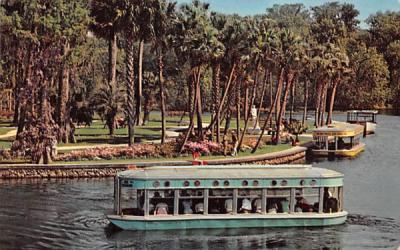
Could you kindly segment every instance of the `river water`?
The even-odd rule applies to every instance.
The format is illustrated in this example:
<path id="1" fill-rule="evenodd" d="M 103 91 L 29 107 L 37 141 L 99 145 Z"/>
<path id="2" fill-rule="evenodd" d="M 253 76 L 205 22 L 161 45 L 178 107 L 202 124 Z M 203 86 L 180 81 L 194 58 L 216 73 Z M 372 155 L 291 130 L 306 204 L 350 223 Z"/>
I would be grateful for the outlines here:
<path id="1" fill-rule="evenodd" d="M 345 225 L 323 228 L 263 229 L 203 230 L 149 232 L 118 231 L 110 226 L 105 216 L 112 208 L 113 179 L 22 180 L 18 181 L 0 181 L 0 249 L 163 249 L 396 249 L 400 244 L 400 117 L 379 115 L 378 133 L 365 139 L 367 146 L 366 151 L 357 158 L 314 162 L 314 166 L 336 170 L 345 174 L 345 207 L 350 215 Z M 344 119 L 339 114 L 336 119 Z"/>

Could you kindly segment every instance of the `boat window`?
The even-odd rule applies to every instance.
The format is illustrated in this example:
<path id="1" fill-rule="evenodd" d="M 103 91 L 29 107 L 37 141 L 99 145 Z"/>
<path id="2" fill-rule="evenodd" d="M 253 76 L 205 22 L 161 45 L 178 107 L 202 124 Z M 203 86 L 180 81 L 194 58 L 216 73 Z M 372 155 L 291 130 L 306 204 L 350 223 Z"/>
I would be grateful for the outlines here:
<path id="1" fill-rule="evenodd" d="M 162 215 L 173 214 L 174 202 L 174 190 L 170 189 L 166 189 L 168 190 L 150 190 L 148 191 L 149 203 L 149 214 L 152 215 Z"/>
<path id="2" fill-rule="evenodd" d="M 202 189 L 185 189 L 183 190 L 179 190 L 179 194 L 178 213 L 181 214 L 203 214 L 204 210 L 204 190 Z"/>
<path id="3" fill-rule="evenodd" d="M 272 189 L 267 189 L 266 208 L 266 212 L 270 214 L 279 213 L 289 213 L 290 203 L 290 188 L 274 188 Z"/>
<path id="4" fill-rule="evenodd" d="M 323 212 L 328 213 L 333 213 L 335 212 L 342 211 L 343 205 L 343 200 L 342 187 L 325 187 L 324 189 L 323 202 Z"/>
<path id="5" fill-rule="evenodd" d="M 164 183 L 164 187 L 169 187 L 170 186 L 170 182 L 169 181 L 165 181 Z"/>
<path id="6" fill-rule="evenodd" d="M 314 142 L 315 142 L 314 144 L 317 149 L 326 149 L 326 143 L 327 137 L 325 136 L 314 136 Z"/>
<path id="7" fill-rule="evenodd" d="M 249 181 L 246 180 L 242 181 L 242 186 L 248 186 L 248 182 Z"/>
<path id="8" fill-rule="evenodd" d="M 295 212 L 318 212 L 319 210 L 319 188 L 296 188 L 295 191 L 295 197 L 296 203 L 294 208 Z"/>
<path id="9" fill-rule="evenodd" d="M 225 180 L 224 182 L 224 186 L 229 186 L 230 184 L 228 180 Z"/>
<path id="10" fill-rule="evenodd" d="M 261 213 L 262 207 L 262 189 L 238 189 L 238 195 L 237 204 L 238 204 L 237 208 L 237 212 L 242 213 Z"/>
<path id="11" fill-rule="evenodd" d="M 143 211 L 140 210 L 140 206 L 144 204 L 144 195 L 143 197 L 141 196 L 142 192 L 139 190 L 135 189 L 131 187 L 122 187 L 121 190 L 120 203 L 121 209 L 121 213 L 124 215 L 143 215 Z"/>
<path id="12" fill-rule="evenodd" d="M 233 189 L 212 189 L 210 190 L 209 191 L 208 212 L 210 214 L 219 214 L 232 213 L 233 211 Z"/>

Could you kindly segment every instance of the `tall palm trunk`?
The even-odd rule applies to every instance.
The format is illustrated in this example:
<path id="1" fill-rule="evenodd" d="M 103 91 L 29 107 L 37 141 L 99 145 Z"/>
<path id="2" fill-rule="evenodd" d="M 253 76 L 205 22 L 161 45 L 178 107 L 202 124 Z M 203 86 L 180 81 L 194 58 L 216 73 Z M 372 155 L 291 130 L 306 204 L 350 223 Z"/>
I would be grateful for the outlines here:
<path id="1" fill-rule="evenodd" d="M 135 115 L 135 111 L 134 107 L 135 97 L 135 88 L 134 65 L 134 45 L 132 36 L 127 38 L 126 53 L 126 74 L 127 96 L 127 101 L 128 123 L 128 143 L 131 147 L 134 143 L 134 137 Z"/>
<path id="2" fill-rule="evenodd" d="M 113 88 L 115 87 L 116 83 L 116 73 L 117 55 L 118 51 L 117 42 L 117 34 L 113 31 L 110 32 L 109 42 L 109 46 L 108 51 L 109 55 L 108 60 L 109 60 L 108 65 L 108 84 Z"/>
<path id="3" fill-rule="evenodd" d="M 302 125 L 305 126 L 307 118 L 307 108 L 308 104 L 309 88 L 308 90 L 309 80 L 307 79 L 305 79 L 304 84 L 304 101 L 303 114 Z"/>
<path id="4" fill-rule="evenodd" d="M 162 127 L 161 142 L 162 144 L 165 143 L 166 133 L 166 124 L 165 113 L 166 115 L 165 98 L 164 83 L 163 74 L 163 68 L 164 68 L 162 51 L 160 49 L 159 54 L 158 61 L 159 75 L 160 95 L 160 105 L 162 122 Z"/>
<path id="5" fill-rule="evenodd" d="M 216 63 L 216 64 L 213 68 L 213 97 L 212 112 L 215 117 L 212 118 L 216 120 L 216 141 L 220 143 L 220 115 L 217 111 L 218 108 L 220 103 L 220 63 Z"/>
<path id="6" fill-rule="evenodd" d="M 190 123 L 187 130 L 183 141 L 181 145 L 179 150 L 179 154 L 182 153 L 186 143 L 188 140 L 194 128 L 194 114 L 197 108 L 197 96 L 194 92 L 193 94 L 193 98 L 194 98 L 193 102 L 189 101 L 194 104 L 193 105 L 192 107 L 189 103 L 189 111 Z M 189 90 L 192 86 L 192 90 L 194 90 L 195 86 L 196 78 L 195 70 L 193 68 L 191 74 L 191 76 L 189 80 Z M 197 92 L 196 91 L 192 91 L 195 92 Z"/>
<path id="7" fill-rule="evenodd" d="M 197 106 L 196 110 L 197 118 L 197 125 L 198 135 L 201 141 L 204 140 L 202 124 L 202 104 L 200 80 L 201 72 L 201 66 L 198 66 L 198 70 L 196 78 L 196 96 Z"/>
<path id="8" fill-rule="evenodd" d="M 260 61 L 257 64 L 256 68 L 254 84 L 253 86 L 251 95 L 250 100 L 250 106 L 248 110 L 247 111 L 247 116 L 245 120 L 244 129 L 244 130 L 240 138 L 237 149 L 240 149 L 243 142 L 244 136 L 248 127 L 249 117 L 250 119 L 251 113 L 251 109 L 254 103 L 257 88 L 258 84 L 259 73 Z"/>
<path id="9" fill-rule="evenodd" d="M 241 87 L 239 83 L 237 83 L 236 86 L 236 91 L 235 95 L 236 103 L 236 135 L 237 137 L 235 138 L 240 138 L 240 117 L 241 101 L 240 102 L 241 98 L 240 97 L 241 91 L 240 87 Z"/>
<path id="10" fill-rule="evenodd" d="M 269 103 L 270 107 L 272 107 L 274 99 L 273 101 L 273 75 L 271 71 L 270 73 L 270 94 L 269 99 L 270 97 L 270 101 Z M 271 129 L 273 125 L 272 118 L 272 113 L 268 122 L 268 120 L 265 121 L 270 123 L 270 124 Z M 274 112 L 274 109 L 271 111 Z"/>
<path id="11" fill-rule="evenodd" d="M 245 88 L 244 106 L 244 113 L 243 111 L 244 116 L 244 120 L 246 121 L 248 117 L 249 105 L 249 88 L 247 85 Z"/>
<path id="12" fill-rule="evenodd" d="M 143 122 L 141 114 L 142 106 L 142 93 L 143 73 L 143 62 L 144 44 L 144 40 L 140 40 L 139 45 L 138 65 L 138 82 L 136 92 L 136 124 L 141 126 Z"/>
<path id="13" fill-rule="evenodd" d="M 253 128 L 254 130 L 259 122 L 261 111 L 263 105 L 265 93 L 266 91 L 266 87 L 268 83 L 268 72 L 269 71 L 265 70 L 264 82 L 260 99 L 260 101 L 257 113 L 256 121 Z"/>
<path id="14" fill-rule="evenodd" d="M 231 69 L 228 81 L 224 90 L 224 92 L 221 100 L 217 109 L 216 117 L 221 117 L 221 115 L 222 107 L 229 92 L 230 87 L 233 81 L 234 76 L 236 68 L 236 63 L 234 62 Z M 208 130 L 209 129 L 216 123 L 216 119 L 213 119 L 210 123 Z"/>
<path id="15" fill-rule="evenodd" d="M 293 119 L 294 108 L 295 98 L 295 91 L 296 83 L 295 81 L 292 85 L 291 92 L 291 105 L 289 119 L 290 123 Z M 298 79 L 297 77 L 296 82 Z"/>
<path id="16" fill-rule="evenodd" d="M 333 83 L 332 93 L 331 94 L 330 98 L 329 109 L 327 118 L 326 123 L 328 125 L 332 123 L 332 117 L 334 106 L 335 97 L 336 93 L 337 87 L 340 81 L 340 77 L 336 77 Z"/>
<path id="17" fill-rule="evenodd" d="M 276 123 L 276 143 L 277 145 L 280 141 L 280 139 L 281 125 L 285 109 L 286 109 L 287 102 L 287 98 L 290 90 L 293 83 L 294 76 L 294 72 L 290 70 L 289 71 L 287 74 L 287 81 L 283 98 L 280 113 L 279 111 L 278 119 Z"/>
<path id="18" fill-rule="evenodd" d="M 256 144 L 252 150 L 252 153 L 255 153 L 257 150 L 261 142 L 263 136 L 268 125 L 268 121 L 273 118 L 272 117 L 273 112 L 277 103 L 280 99 L 280 93 L 283 85 L 284 77 L 284 70 L 282 67 L 278 81 L 278 85 L 276 87 L 275 97 L 273 102 L 272 102 L 266 119 L 262 128 L 261 134 L 260 135 L 258 139 Z M 272 80 L 271 83 L 272 85 Z"/>
<path id="19" fill-rule="evenodd" d="M 322 88 L 323 82 L 324 81 L 320 80 L 317 82 L 316 91 L 315 108 L 315 121 L 314 125 L 317 127 L 319 127 L 320 108 L 320 104 L 322 95 Z"/>
<path id="20" fill-rule="evenodd" d="M 320 119 L 319 123 L 321 127 L 322 126 L 324 125 L 324 119 L 326 110 L 327 96 L 328 86 L 330 86 L 326 83 L 323 88 L 321 102 L 320 115 Z"/>
<path id="21" fill-rule="evenodd" d="M 70 125 L 68 102 L 69 102 L 69 92 L 70 88 L 69 83 L 69 68 L 66 62 L 66 57 L 69 52 L 70 48 L 69 43 L 65 42 L 62 53 L 63 53 L 64 61 L 61 66 L 59 77 L 58 98 L 58 105 L 57 120 L 60 130 L 60 140 L 65 143 L 69 143 Z"/>

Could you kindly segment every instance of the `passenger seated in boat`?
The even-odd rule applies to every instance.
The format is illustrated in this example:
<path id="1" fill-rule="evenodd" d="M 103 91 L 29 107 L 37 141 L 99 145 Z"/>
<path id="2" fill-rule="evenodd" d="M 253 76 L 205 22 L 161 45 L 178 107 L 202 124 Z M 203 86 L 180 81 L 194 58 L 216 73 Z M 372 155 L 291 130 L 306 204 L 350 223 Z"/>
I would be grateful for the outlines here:
<path id="1" fill-rule="evenodd" d="M 190 200 L 186 201 L 184 201 L 182 202 L 183 206 L 183 214 L 193 214 L 193 211 L 191 207 L 192 205 L 192 201 Z"/>
<path id="2" fill-rule="evenodd" d="M 345 147 L 345 143 L 343 139 L 344 138 L 339 137 L 338 140 L 338 149 L 344 149 Z"/>
<path id="3" fill-rule="evenodd" d="M 336 198 L 332 197 L 330 197 L 329 199 L 328 197 L 326 211 L 328 213 L 338 212 L 338 200 Z"/>
<path id="4" fill-rule="evenodd" d="M 289 211 L 289 201 L 285 198 L 286 199 L 282 199 L 281 203 L 280 201 L 281 208 L 279 210 L 280 213 L 288 213 Z"/>
<path id="5" fill-rule="evenodd" d="M 196 214 L 200 214 L 204 213 L 204 204 L 200 202 L 201 203 L 197 203 L 195 206 L 195 212 Z"/>
<path id="6" fill-rule="evenodd" d="M 257 213 L 261 213 L 262 211 L 262 203 L 261 199 L 257 198 L 259 199 L 255 199 L 253 202 L 253 212 Z"/>
<path id="7" fill-rule="evenodd" d="M 222 213 L 221 210 L 221 206 L 220 199 L 213 199 L 213 201 L 209 203 L 209 213 L 214 214 L 218 214 Z"/>
<path id="8" fill-rule="evenodd" d="M 252 208 L 251 203 L 249 199 L 246 198 L 242 200 L 242 204 L 240 210 L 240 212 L 247 213 L 251 212 Z"/>
<path id="9" fill-rule="evenodd" d="M 233 205 L 233 200 L 231 199 L 226 199 L 225 202 L 224 206 L 226 214 L 227 213 L 232 213 L 233 211 L 233 207 L 232 203 Z"/>
<path id="10" fill-rule="evenodd" d="M 276 202 L 273 202 L 269 204 L 268 209 L 268 213 L 274 214 L 277 213 L 278 209 L 278 206 Z"/>
<path id="11" fill-rule="evenodd" d="M 157 204 L 154 211 L 154 215 L 168 215 L 168 205 L 166 203 L 162 203 L 162 202 Z"/>
<path id="12" fill-rule="evenodd" d="M 314 211 L 313 208 L 308 202 L 305 198 L 301 197 L 299 197 L 298 199 L 297 197 L 297 202 L 295 206 L 295 208 L 296 212 L 300 210 L 301 209 L 302 212 L 312 212 Z M 299 207 L 300 209 L 298 209 Z"/>

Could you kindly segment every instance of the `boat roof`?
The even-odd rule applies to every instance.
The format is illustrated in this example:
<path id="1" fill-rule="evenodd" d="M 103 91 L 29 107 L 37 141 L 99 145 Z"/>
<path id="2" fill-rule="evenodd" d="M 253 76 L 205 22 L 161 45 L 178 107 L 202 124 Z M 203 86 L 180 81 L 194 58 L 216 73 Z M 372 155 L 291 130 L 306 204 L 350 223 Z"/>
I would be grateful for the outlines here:
<path id="1" fill-rule="evenodd" d="M 123 171 L 118 173 L 118 178 L 129 179 L 154 180 L 179 179 L 238 179 L 289 178 L 331 178 L 344 177 L 341 173 L 331 170 L 319 168 L 315 168 L 310 165 L 220 165 L 206 166 L 168 166 L 152 167 Z"/>
<path id="2" fill-rule="evenodd" d="M 378 111 L 376 110 L 350 110 L 346 112 L 349 113 L 354 113 L 369 114 L 378 114 Z"/>
<path id="3" fill-rule="evenodd" d="M 330 136 L 345 137 L 349 137 L 358 135 L 363 133 L 364 129 L 364 126 L 357 124 L 353 124 L 341 122 L 336 122 L 331 125 L 321 127 L 314 130 L 313 133 L 314 136 Z"/>

